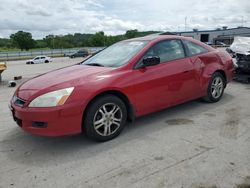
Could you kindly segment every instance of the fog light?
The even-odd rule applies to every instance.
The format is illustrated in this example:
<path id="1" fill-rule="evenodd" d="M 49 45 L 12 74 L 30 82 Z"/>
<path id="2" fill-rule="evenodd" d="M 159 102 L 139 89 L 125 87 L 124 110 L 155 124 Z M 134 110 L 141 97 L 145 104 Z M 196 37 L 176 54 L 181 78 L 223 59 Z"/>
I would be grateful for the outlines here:
<path id="1" fill-rule="evenodd" d="M 46 122 L 32 122 L 32 127 L 41 128 L 46 128 L 48 125 L 48 123 Z"/>

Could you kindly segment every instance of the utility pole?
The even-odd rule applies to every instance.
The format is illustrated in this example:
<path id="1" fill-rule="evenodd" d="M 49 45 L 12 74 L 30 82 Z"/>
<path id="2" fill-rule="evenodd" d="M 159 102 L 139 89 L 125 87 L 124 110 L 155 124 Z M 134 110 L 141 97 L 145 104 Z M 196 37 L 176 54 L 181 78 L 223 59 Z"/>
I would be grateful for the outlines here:
<path id="1" fill-rule="evenodd" d="M 243 27 L 244 23 L 244 19 L 242 15 L 241 17 L 242 18 L 241 21 L 241 27 Z"/>
<path id="2" fill-rule="evenodd" d="M 185 18 L 185 31 L 187 31 L 187 15 Z"/>
<path id="3" fill-rule="evenodd" d="M 54 34 L 52 40 L 53 48 L 54 50 Z"/>

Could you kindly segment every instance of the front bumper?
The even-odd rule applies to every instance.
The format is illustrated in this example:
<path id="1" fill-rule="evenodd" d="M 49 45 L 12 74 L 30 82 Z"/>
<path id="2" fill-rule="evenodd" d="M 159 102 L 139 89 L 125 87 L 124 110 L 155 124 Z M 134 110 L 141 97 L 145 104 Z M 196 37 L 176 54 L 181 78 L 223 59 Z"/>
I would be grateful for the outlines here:
<path id="1" fill-rule="evenodd" d="M 46 136 L 56 136 L 71 135 L 81 133 L 82 129 L 82 120 L 83 108 L 78 105 L 65 105 L 58 107 L 40 108 L 36 108 L 20 107 L 12 103 L 11 102 L 10 107 L 14 121 L 20 126 L 23 130 L 32 134 Z"/>
<path id="2" fill-rule="evenodd" d="M 241 71 L 246 73 L 250 73 L 250 57 L 249 53 L 248 55 L 236 53 L 236 57 L 237 69 Z"/>
<path id="3" fill-rule="evenodd" d="M 250 73 L 250 60 L 249 62 L 245 61 L 240 61 L 236 64 L 238 64 L 238 69 L 243 72 L 248 73 Z"/>

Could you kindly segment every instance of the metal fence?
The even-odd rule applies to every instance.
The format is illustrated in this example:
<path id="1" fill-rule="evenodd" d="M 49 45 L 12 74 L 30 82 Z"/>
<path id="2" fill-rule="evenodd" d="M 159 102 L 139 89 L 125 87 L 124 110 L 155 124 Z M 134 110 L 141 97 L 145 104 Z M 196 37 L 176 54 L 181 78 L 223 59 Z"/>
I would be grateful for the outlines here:
<path id="1" fill-rule="evenodd" d="M 18 60 L 23 59 L 34 58 L 32 57 L 43 55 L 53 57 L 61 57 L 75 52 L 79 50 L 80 49 L 84 49 L 88 50 L 89 53 L 93 53 L 102 49 L 104 48 L 102 47 L 84 47 L 84 48 L 58 49 L 45 50 L 35 51 L 26 51 L 0 52 L 0 61 Z"/>

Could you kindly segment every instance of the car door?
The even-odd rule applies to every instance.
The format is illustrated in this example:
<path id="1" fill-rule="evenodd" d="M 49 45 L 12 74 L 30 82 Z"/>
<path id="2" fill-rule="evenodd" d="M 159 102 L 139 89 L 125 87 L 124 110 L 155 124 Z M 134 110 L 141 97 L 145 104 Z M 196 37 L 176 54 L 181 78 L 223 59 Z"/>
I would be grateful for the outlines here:
<path id="1" fill-rule="evenodd" d="M 204 74 L 205 68 L 207 65 L 208 64 L 212 62 L 217 62 L 217 56 L 213 53 L 209 53 L 208 54 L 209 50 L 202 46 L 194 42 L 187 40 L 183 40 L 183 43 L 187 51 L 187 55 L 189 56 L 194 68 L 194 73 L 197 77 L 198 80 L 199 78 L 199 89 L 202 90 L 200 95 L 197 97 L 201 97 L 205 95 L 207 91 L 206 92 L 206 88 L 202 87 L 204 86 L 204 79 L 202 75 Z M 206 77 L 205 80 L 207 80 Z M 198 95 L 198 92 L 197 93 Z"/>
<path id="2" fill-rule="evenodd" d="M 194 90 L 199 87 L 197 78 L 194 72 L 193 64 L 190 60 L 190 58 L 186 57 L 184 48 L 181 40 L 167 40 L 158 43 L 149 49 L 140 61 L 136 67 L 140 67 L 141 62 L 142 64 L 142 59 L 148 56 L 156 56 L 160 57 L 161 63 L 157 65 L 143 68 L 137 68 L 135 73 L 136 77 L 134 80 L 134 84 L 136 91 L 136 101 L 138 113 L 140 115 L 146 114 L 155 111 L 189 100 L 194 97 Z"/>
<path id="3" fill-rule="evenodd" d="M 40 57 L 37 57 L 33 60 L 35 64 L 40 63 Z"/>
<path id="4" fill-rule="evenodd" d="M 45 57 L 41 57 L 40 62 L 40 63 L 44 63 L 45 61 Z"/>
<path id="5" fill-rule="evenodd" d="M 81 50 L 80 49 L 77 53 L 77 57 L 82 57 L 83 55 L 83 51 Z"/>

